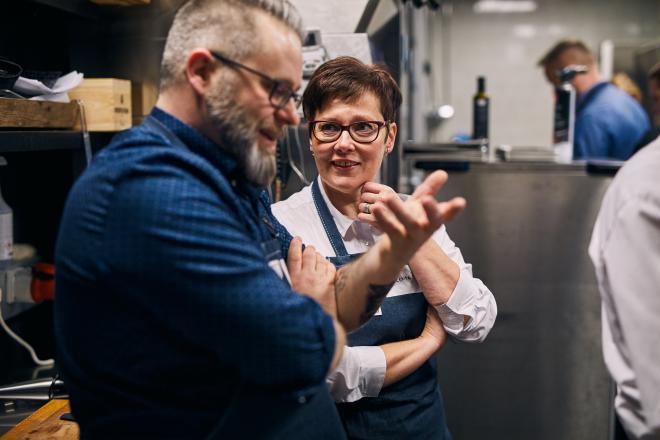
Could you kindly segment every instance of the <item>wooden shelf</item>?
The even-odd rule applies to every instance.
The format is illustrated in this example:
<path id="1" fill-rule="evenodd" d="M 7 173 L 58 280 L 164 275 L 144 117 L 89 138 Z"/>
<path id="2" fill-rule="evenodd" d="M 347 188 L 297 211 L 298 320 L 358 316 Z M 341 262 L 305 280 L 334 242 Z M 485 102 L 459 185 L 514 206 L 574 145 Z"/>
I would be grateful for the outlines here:
<path id="1" fill-rule="evenodd" d="M 92 3 L 90 0 L 29 0 L 35 3 L 44 5 L 85 18 L 92 19 L 99 19 L 111 17 L 123 17 L 127 9 L 132 13 L 150 7 L 152 3 L 144 3 L 145 0 L 124 0 L 127 4 L 123 6 L 108 4 L 105 5 Z M 126 8 L 129 3 L 134 7 Z"/>
<path id="2" fill-rule="evenodd" d="M 31 130 L 27 131 L 21 130 L 4 130 L 0 132 L 0 154 L 11 152 L 28 152 L 54 150 L 83 150 L 83 144 L 82 135 L 80 131 L 57 130 Z M 90 134 L 91 141 L 93 149 L 97 150 L 107 144 L 117 132 L 98 132 Z"/>
<path id="3" fill-rule="evenodd" d="M 87 18 L 99 18 L 102 13 L 103 9 L 87 0 L 31 0 L 32 2 L 45 5 L 70 13 Z"/>

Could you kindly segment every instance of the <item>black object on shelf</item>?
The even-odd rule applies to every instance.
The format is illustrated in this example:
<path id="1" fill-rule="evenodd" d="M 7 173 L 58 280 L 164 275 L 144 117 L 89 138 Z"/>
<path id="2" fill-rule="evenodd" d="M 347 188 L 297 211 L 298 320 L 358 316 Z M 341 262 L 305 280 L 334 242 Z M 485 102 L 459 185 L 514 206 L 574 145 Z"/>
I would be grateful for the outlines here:
<path id="1" fill-rule="evenodd" d="M 0 89 L 6 89 L 10 90 L 14 85 L 16 81 L 22 72 L 22 68 L 17 64 L 11 61 L 4 58 L 0 57 Z"/>
<path id="2" fill-rule="evenodd" d="M 441 170 L 455 172 L 466 172 L 470 170 L 470 163 L 467 161 L 453 161 L 431 160 L 421 160 L 415 162 L 414 166 L 418 169 L 429 171 Z"/>
<path id="3" fill-rule="evenodd" d="M 99 18 L 101 9 L 87 0 L 31 0 L 32 2 L 48 6 L 86 18 Z"/>
<path id="4" fill-rule="evenodd" d="M 11 400 L 34 400 L 45 401 L 53 399 L 64 399 L 68 398 L 68 393 L 65 388 L 64 383 L 58 376 L 50 378 L 42 378 L 8 385 L 0 386 L 0 399 Z"/>
<path id="5" fill-rule="evenodd" d="M 586 162 L 586 170 L 588 174 L 595 175 L 599 175 L 614 176 L 618 171 L 625 163 L 624 161 L 612 160 L 590 160 Z"/>
<path id="6" fill-rule="evenodd" d="M 83 150 L 83 140 L 81 132 L 77 131 L 63 130 L 2 130 L 0 133 L 0 153 L 57 150 Z M 95 132 L 90 134 L 95 151 L 108 144 L 116 132 Z"/>

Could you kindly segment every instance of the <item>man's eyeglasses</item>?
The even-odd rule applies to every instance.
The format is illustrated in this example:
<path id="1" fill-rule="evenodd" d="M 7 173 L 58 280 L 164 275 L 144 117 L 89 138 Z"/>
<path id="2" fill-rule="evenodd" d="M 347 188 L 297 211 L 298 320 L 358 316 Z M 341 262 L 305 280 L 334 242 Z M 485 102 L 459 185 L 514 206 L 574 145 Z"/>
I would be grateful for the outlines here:
<path id="1" fill-rule="evenodd" d="M 309 122 L 309 130 L 317 140 L 324 143 L 336 141 L 341 136 L 342 132 L 346 130 L 354 141 L 361 143 L 370 143 L 376 140 L 382 127 L 387 125 L 388 121 L 357 121 L 347 125 L 342 125 L 336 122 L 319 120 Z"/>
<path id="2" fill-rule="evenodd" d="M 213 57 L 219 61 L 235 68 L 241 68 L 259 77 L 271 85 L 271 88 L 269 94 L 269 100 L 272 106 L 279 110 L 286 107 L 290 99 L 293 99 L 295 107 L 298 108 L 301 102 L 301 96 L 293 90 L 291 86 L 287 82 L 275 79 L 257 70 L 230 59 L 219 53 L 214 51 L 210 51 Z"/>

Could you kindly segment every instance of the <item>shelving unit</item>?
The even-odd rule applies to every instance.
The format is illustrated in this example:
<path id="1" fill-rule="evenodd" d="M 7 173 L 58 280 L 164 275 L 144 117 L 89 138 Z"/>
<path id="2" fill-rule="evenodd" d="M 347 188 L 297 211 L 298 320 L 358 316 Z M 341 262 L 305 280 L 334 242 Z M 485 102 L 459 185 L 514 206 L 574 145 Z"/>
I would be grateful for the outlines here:
<path id="1" fill-rule="evenodd" d="M 100 18 L 105 9 L 92 3 L 88 0 L 30 0 L 34 3 L 45 5 L 86 18 Z"/>
<path id="2" fill-rule="evenodd" d="M 149 6 L 116 7 L 96 5 L 87 0 L 11 0 L 2 2 L 3 11 L 0 15 L 0 55 L 18 63 L 26 70 L 57 71 L 65 74 L 73 70 L 83 72 L 87 78 L 121 78 L 140 82 L 157 80 L 160 54 L 173 12 L 183 0 L 155 1 Z M 86 166 L 82 132 L 64 129 L 1 128 L 0 133 L 0 155 L 6 159 L 7 165 L 0 168 L 0 185 L 3 197 L 12 208 L 14 215 L 14 242 L 30 244 L 35 247 L 42 262 L 53 262 L 55 245 L 61 217 L 69 190 Z M 10 327 L 33 345 L 41 358 L 51 358 L 56 354 L 53 333 L 53 303 L 48 301 L 34 306 L 12 304 L 3 308 Z M 37 373 L 26 351 L 0 330 L 0 385 L 30 379 Z M 111 141 L 116 132 L 91 132 L 90 137 L 92 149 L 96 153 Z M 0 437 L 3 432 L 5 415 L 0 407 Z"/>
<path id="3" fill-rule="evenodd" d="M 21 130 L 19 131 L 0 131 L 0 154 L 11 152 L 32 152 L 54 150 L 82 150 L 83 146 L 82 133 L 75 131 L 27 131 Z M 92 144 L 98 149 L 107 144 L 116 133 L 112 132 L 103 132 L 101 133 L 90 133 Z"/>
<path id="4" fill-rule="evenodd" d="M 82 133 L 78 131 L 58 130 L 0 130 L 0 154 L 8 153 L 33 152 L 55 150 L 78 150 L 82 151 L 84 147 L 83 142 Z M 99 149 L 110 141 L 116 132 L 96 132 L 90 134 L 92 145 L 95 150 Z"/>

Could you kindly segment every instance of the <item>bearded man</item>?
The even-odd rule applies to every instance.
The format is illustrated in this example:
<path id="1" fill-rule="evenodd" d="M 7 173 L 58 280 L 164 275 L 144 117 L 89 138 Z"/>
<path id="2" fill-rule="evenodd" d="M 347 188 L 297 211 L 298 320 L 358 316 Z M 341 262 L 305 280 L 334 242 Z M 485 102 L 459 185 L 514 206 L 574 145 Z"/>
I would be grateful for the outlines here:
<path id="1" fill-rule="evenodd" d="M 302 74 L 300 18 L 288 0 L 190 0 L 176 13 L 163 53 L 160 93 L 156 107 L 143 124 L 119 135 L 97 157 L 74 186 L 67 200 L 56 247 L 56 274 L 55 329 L 59 368 L 70 393 L 72 410 L 81 428 L 81 438 L 344 438 L 343 431 L 323 380 L 339 361 L 347 332 L 364 323 L 377 309 L 402 267 L 442 223 L 465 206 L 461 198 L 438 204 L 433 197 L 447 175 L 433 173 L 411 199 L 404 202 L 395 197 L 374 204 L 371 209 L 385 232 L 383 238 L 359 259 L 337 271 L 311 247 L 304 248 L 273 218 L 265 188 L 274 178 L 276 143 L 286 126 L 300 124 L 296 109 Z"/>

